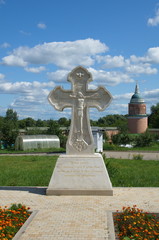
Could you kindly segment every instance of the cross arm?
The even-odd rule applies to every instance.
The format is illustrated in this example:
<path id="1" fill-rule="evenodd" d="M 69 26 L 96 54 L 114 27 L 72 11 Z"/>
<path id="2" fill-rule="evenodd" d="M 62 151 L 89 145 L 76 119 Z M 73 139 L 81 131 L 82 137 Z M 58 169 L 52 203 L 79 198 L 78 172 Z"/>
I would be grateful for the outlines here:
<path id="1" fill-rule="evenodd" d="M 100 111 L 102 111 L 111 103 L 112 99 L 112 95 L 103 87 L 99 87 L 95 90 L 89 90 L 89 92 L 87 94 L 87 106 L 90 107 L 96 108 Z"/>
<path id="2" fill-rule="evenodd" d="M 65 90 L 59 86 L 57 87 L 53 90 L 50 93 L 48 97 L 48 100 L 52 106 L 54 106 L 55 109 L 59 111 L 64 111 L 62 110 L 66 107 L 72 107 L 72 98 L 70 96 L 72 92 L 73 91 Z"/>

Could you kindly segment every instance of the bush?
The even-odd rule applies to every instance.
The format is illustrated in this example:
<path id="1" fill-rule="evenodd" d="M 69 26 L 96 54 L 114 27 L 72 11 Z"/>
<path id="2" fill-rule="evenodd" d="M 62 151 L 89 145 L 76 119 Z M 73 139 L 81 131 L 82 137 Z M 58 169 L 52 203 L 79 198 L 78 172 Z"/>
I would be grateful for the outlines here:
<path id="1" fill-rule="evenodd" d="M 112 142 L 117 145 L 121 145 L 122 144 L 127 145 L 125 144 L 130 144 L 131 140 L 131 139 L 130 135 L 125 133 L 126 134 L 117 134 L 112 136 Z"/>
<path id="2" fill-rule="evenodd" d="M 144 132 L 146 133 L 141 134 L 136 137 L 135 136 L 134 143 L 134 147 L 142 147 L 149 146 L 153 143 L 154 139 L 154 137 L 150 134 L 148 132 Z"/>
<path id="3" fill-rule="evenodd" d="M 110 150 L 116 150 L 116 146 L 112 144 L 106 142 L 106 143 L 103 144 L 103 149 L 107 151 Z"/>
<path id="4" fill-rule="evenodd" d="M 121 134 L 117 134 L 112 136 L 112 140 L 113 144 L 119 145 L 121 142 Z"/>
<path id="5" fill-rule="evenodd" d="M 141 154 L 134 154 L 133 156 L 133 160 L 143 160 L 143 155 Z"/>

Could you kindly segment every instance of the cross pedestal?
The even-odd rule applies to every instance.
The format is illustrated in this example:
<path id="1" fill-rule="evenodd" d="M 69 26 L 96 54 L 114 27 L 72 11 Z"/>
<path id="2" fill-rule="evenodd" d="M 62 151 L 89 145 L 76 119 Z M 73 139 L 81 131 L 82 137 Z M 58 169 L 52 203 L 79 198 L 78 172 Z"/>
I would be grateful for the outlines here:
<path id="1" fill-rule="evenodd" d="M 68 81 L 72 83 L 72 90 L 65 90 L 60 87 L 57 87 L 51 91 L 48 97 L 50 104 L 54 106 L 55 109 L 61 111 L 67 107 L 72 108 L 72 116 L 70 132 L 66 146 L 66 155 L 61 155 L 57 161 L 47 192 L 47 195 L 113 195 L 112 187 L 102 156 L 94 153 L 94 145 L 92 133 L 90 125 L 89 115 L 88 111 L 90 107 L 95 108 L 102 112 L 110 103 L 112 98 L 110 93 L 103 87 L 99 87 L 95 90 L 88 89 L 88 83 L 93 80 L 91 74 L 83 67 L 79 66 L 72 70 L 72 71 L 68 76 Z"/>

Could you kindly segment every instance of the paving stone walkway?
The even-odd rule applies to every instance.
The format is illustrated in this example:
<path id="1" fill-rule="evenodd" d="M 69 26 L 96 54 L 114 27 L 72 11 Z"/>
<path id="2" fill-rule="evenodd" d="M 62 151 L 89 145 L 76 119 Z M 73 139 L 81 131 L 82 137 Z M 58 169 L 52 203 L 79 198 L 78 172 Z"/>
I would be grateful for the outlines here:
<path id="1" fill-rule="evenodd" d="M 28 187 L 0 187 L 0 206 L 10 205 L 13 203 L 21 203 L 31 208 L 31 210 L 39 210 L 27 228 L 25 232 L 21 235 L 20 240 L 96 240 L 109 240 L 109 232 L 107 220 L 107 215 L 108 211 L 120 210 L 124 206 L 131 206 L 136 205 L 146 211 L 155 212 L 159 212 L 159 188 L 113 188 L 114 196 L 46 196 L 45 194 L 46 188 Z"/>

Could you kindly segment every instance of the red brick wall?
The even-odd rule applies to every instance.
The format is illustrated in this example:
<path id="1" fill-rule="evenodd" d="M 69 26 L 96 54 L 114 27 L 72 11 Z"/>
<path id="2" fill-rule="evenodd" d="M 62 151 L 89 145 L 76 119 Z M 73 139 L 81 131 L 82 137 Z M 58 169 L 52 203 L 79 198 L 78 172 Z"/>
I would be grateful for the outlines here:
<path id="1" fill-rule="evenodd" d="M 146 117 L 144 118 L 128 118 L 128 128 L 130 133 L 143 133 L 147 130 L 148 124 L 148 118 Z"/>
<path id="2" fill-rule="evenodd" d="M 146 114 L 146 104 L 136 104 L 130 103 L 129 106 L 129 115 L 139 115 Z"/>
<path id="3" fill-rule="evenodd" d="M 108 137 L 108 142 L 112 142 L 111 141 L 112 136 L 117 134 L 121 132 L 118 130 L 107 130 L 105 131 Z"/>

